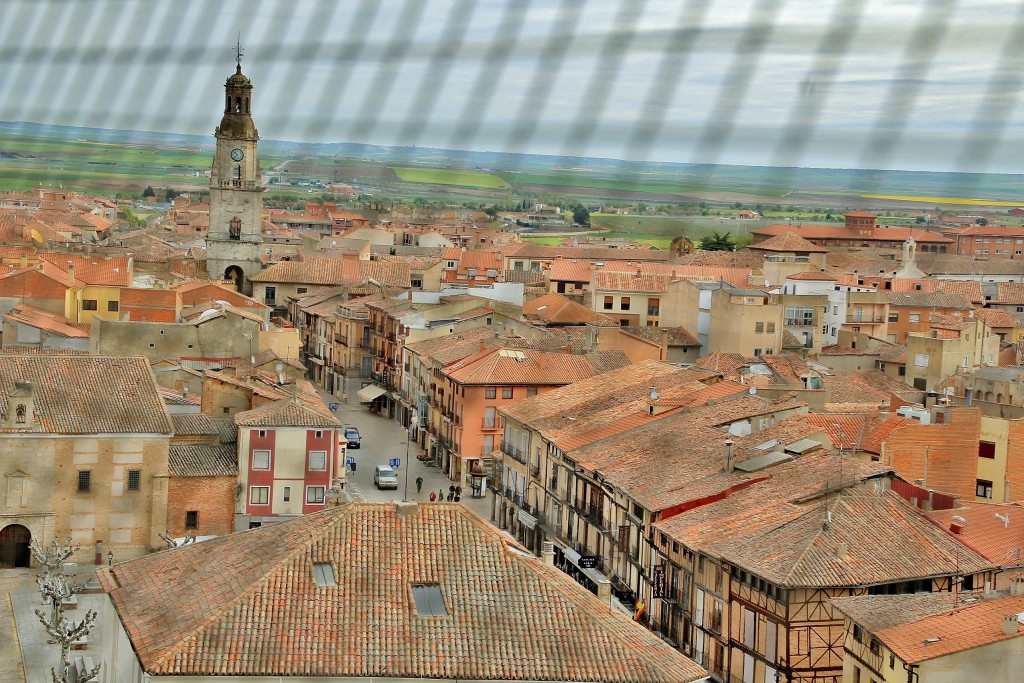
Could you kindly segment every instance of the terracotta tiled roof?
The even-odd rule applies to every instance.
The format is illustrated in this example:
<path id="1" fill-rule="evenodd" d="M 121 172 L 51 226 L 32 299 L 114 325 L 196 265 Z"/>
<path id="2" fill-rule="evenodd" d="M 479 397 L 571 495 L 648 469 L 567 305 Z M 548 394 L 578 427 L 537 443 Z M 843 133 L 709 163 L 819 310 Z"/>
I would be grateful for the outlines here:
<path id="1" fill-rule="evenodd" d="M 200 477 L 233 476 L 238 475 L 237 454 L 235 446 L 225 445 L 172 445 L 169 448 L 168 468 L 170 476 L 183 477 Z"/>
<path id="2" fill-rule="evenodd" d="M 552 292 L 525 303 L 522 309 L 524 316 L 535 318 L 551 324 L 573 325 L 602 320 L 604 316 L 556 292 Z"/>
<path id="3" fill-rule="evenodd" d="M 622 331 L 633 336 L 639 337 L 653 343 L 660 345 L 661 343 L 663 331 L 668 331 L 668 346 L 695 347 L 699 346 L 699 341 L 683 327 L 626 326 L 618 328 Z"/>
<path id="4" fill-rule="evenodd" d="M 972 302 L 979 303 L 984 301 L 984 296 L 982 293 L 981 282 L 972 281 L 936 279 L 932 280 L 935 291 L 949 293 L 959 294 Z"/>
<path id="5" fill-rule="evenodd" d="M 131 274 L 129 266 L 131 261 L 128 257 L 117 256 L 113 257 L 96 255 L 91 257 L 56 253 L 40 253 L 38 257 L 51 263 L 66 273 L 69 272 L 68 260 L 73 264 L 75 278 L 91 285 L 106 285 L 122 287 L 131 287 Z"/>
<path id="6" fill-rule="evenodd" d="M 593 274 L 592 283 L 593 288 L 596 293 L 607 291 L 626 292 L 663 293 L 667 291 L 668 285 L 672 278 L 668 275 L 658 275 L 615 272 L 600 270 Z"/>
<path id="7" fill-rule="evenodd" d="M 952 244 L 954 240 L 927 230 L 902 227 L 876 227 L 867 235 L 862 235 L 859 230 L 847 228 L 843 225 L 806 225 L 796 226 L 789 224 L 777 224 L 751 230 L 751 234 L 757 235 L 774 236 L 792 232 L 807 240 L 821 239 L 836 240 L 845 240 L 858 243 L 883 241 L 901 244 L 911 237 L 918 243 Z"/>
<path id="8" fill-rule="evenodd" d="M 15 388 L 15 382 L 32 382 L 35 392 L 33 425 L 26 429 L 17 428 L 0 430 L 61 434 L 147 434 L 170 435 L 174 428 L 163 402 L 148 361 L 142 357 L 119 357 L 68 355 L 5 355 L 0 349 L 0 421 L 6 421 L 8 400 Z"/>
<path id="9" fill-rule="evenodd" d="M 436 363 L 441 366 L 450 364 L 479 352 L 482 344 L 485 349 L 497 349 L 502 347 L 501 343 L 495 339 L 495 334 L 490 328 L 482 327 L 434 339 L 407 344 L 406 348 L 414 352 L 421 357 L 431 359 Z"/>
<path id="10" fill-rule="evenodd" d="M 476 357 L 455 362 L 443 371 L 459 384 L 485 385 L 563 385 L 589 377 L 595 373 L 585 357 L 580 355 L 530 350 L 499 349 L 482 353 Z"/>
<path id="11" fill-rule="evenodd" d="M 151 675 L 291 676 L 536 681 L 602 681 L 610 683 L 682 683 L 703 678 L 707 673 L 668 644 L 592 595 L 563 573 L 525 551 L 461 505 L 444 503 L 411 505 L 352 503 L 292 520 L 124 562 L 98 572 L 144 671 Z M 412 593 L 415 585 L 437 586 L 443 603 L 439 615 L 422 615 Z M 313 576 L 316 562 L 330 567 L 335 585 L 320 586 Z M 503 644 L 517 642 L 517 654 L 510 656 Z"/>
<path id="12" fill-rule="evenodd" d="M 1001 309 L 976 309 L 973 314 L 975 318 L 984 321 L 990 328 L 1011 328 L 1016 326 L 1016 319 L 1014 315 Z"/>
<path id="13" fill-rule="evenodd" d="M 1005 304 L 1024 304 L 1024 283 L 1014 282 L 998 282 L 997 285 L 997 302 Z"/>
<path id="14" fill-rule="evenodd" d="M 289 399 L 265 403 L 251 410 L 235 413 L 235 422 L 238 426 L 253 427 L 322 427 L 331 428 L 341 426 L 340 422 L 326 411 L 326 406 L 323 412 L 315 410 L 301 403 Z"/>
<path id="15" fill-rule="evenodd" d="M 198 435 L 216 435 L 220 433 L 212 418 L 204 413 L 199 412 L 195 413 L 174 414 L 170 415 L 174 424 L 174 431 L 176 436 L 187 435 L 193 436 Z"/>
<path id="16" fill-rule="evenodd" d="M 740 354 L 729 353 L 725 352 L 713 352 L 696 360 L 693 364 L 699 367 L 718 372 L 730 373 L 734 373 L 751 362 Z"/>
<path id="17" fill-rule="evenodd" d="M 1011 367 L 1017 365 L 1017 349 L 1012 346 L 1000 350 L 997 358 L 998 362 L 998 367 Z"/>
<path id="18" fill-rule="evenodd" d="M 981 592 L 967 591 L 959 594 L 947 592 L 905 594 L 848 596 L 832 598 L 831 602 L 837 609 L 863 628 L 873 633 L 929 615 L 948 610 L 959 604 L 963 604 L 965 599 L 974 600 L 982 596 Z"/>
<path id="19" fill-rule="evenodd" d="M 973 306 L 969 300 L 961 294 L 940 292 L 922 292 L 888 292 L 887 296 L 890 306 L 903 307 L 938 308 L 960 310 L 973 310 Z"/>
<path id="20" fill-rule="evenodd" d="M 68 323 L 63 314 L 58 314 L 23 303 L 19 303 L 8 313 L 3 316 L 3 318 L 15 323 L 45 331 L 49 333 L 68 338 L 87 339 L 90 335 L 88 330 Z"/>
<path id="21" fill-rule="evenodd" d="M 891 492 L 849 491 L 811 507 L 792 521 L 716 546 L 716 551 L 724 559 L 783 587 L 831 587 L 871 585 L 946 575 L 971 574 L 993 569 L 993 564 L 977 553 L 964 546 L 929 521 L 922 512 Z"/>
<path id="22" fill-rule="evenodd" d="M 786 276 L 786 280 L 809 281 L 836 281 L 836 276 L 828 274 L 822 271 L 806 271 Z"/>
<path id="23" fill-rule="evenodd" d="M 1019 622 L 1014 621 L 1015 629 L 1008 636 L 1003 630 L 1003 616 L 1024 613 L 1024 596 L 1008 596 L 1000 599 L 990 600 L 980 600 L 882 630 L 874 634 L 887 648 L 907 664 L 917 664 L 953 653 L 969 650 L 1023 635 Z"/>
<path id="24" fill-rule="evenodd" d="M 511 245 L 504 250 L 505 258 L 528 259 L 556 259 L 554 258 L 603 261 L 609 259 L 621 259 L 627 257 L 635 261 L 667 261 L 670 255 L 667 250 L 645 249 L 635 249 L 625 250 L 602 247 L 568 247 L 544 245 L 528 241 L 515 245 Z"/>
<path id="25" fill-rule="evenodd" d="M 939 525 L 949 529 L 954 520 L 963 528 L 956 535 L 958 539 L 984 556 L 994 563 L 1003 567 L 1024 565 L 1024 531 L 1021 527 L 1024 523 L 1024 508 L 1017 504 L 999 504 L 975 502 L 969 502 L 958 508 L 938 511 L 932 511 L 928 513 Z M 965 521 L 952 519 L 955 515 Z M 1000 517 L 1010 519 L 1006 523 Z"/>
<path id="26" fill-rule="evenodd" d="M 372 278 L 384 286 L 408 288 L 410 284 L 410 270 L 408 264 L 389 261 L 363 261 L 312 256 L 295 261 L 278 262 L 250 278 L 253 282 L 267 282 L 297 283 L 328 286 L 359 283 L 368 278 Z"/>
<path id="27" fill-rule="evenodd" d="M 828 251 L 807 240 L 792 231 L 787 231 L 763 241 L 751 245 L 747 248 L 753 250 L 779 252 L 822 253 Z"/>

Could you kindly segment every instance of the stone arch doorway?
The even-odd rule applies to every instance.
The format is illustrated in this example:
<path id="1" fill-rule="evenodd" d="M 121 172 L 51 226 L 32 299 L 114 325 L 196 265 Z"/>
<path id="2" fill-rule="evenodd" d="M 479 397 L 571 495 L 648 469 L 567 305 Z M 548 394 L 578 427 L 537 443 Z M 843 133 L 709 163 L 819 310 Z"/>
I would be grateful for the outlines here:
<path id="1" fill-rule="evenodd" d="M 224 279 L 232 281 L 237 291 L 242 292 L 243 290 L 243 281 L 244 275 L 242 269 L 235 265 L 231 265 L 225 270 Z"/>
<path id="2" fill-rule="evenodd" d="M 0 568 L 8 568 L 29 567 L 31 554 L 29 547 L 31 540 L 31 533 L 29 529 L 19 524 L 11 524 L 0 530 Z"/>

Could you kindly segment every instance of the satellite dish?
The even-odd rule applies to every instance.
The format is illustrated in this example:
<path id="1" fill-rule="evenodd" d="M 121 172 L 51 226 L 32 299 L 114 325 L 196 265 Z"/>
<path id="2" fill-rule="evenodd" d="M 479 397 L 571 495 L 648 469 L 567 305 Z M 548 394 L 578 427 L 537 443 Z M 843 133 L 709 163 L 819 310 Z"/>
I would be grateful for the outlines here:
<path id="1" fill-rule="evenodd" d="M 757 391 L 757 390 L 756 386 L 751 386 L 748 391 L 750 395 L 756 395 Z"/>
<path id="2" fill-rule="evenodd" d="M 279 373 L 283 371 L 284 367 L 282 363 L 277 363 L 275 367 L 275 370 Z"/>

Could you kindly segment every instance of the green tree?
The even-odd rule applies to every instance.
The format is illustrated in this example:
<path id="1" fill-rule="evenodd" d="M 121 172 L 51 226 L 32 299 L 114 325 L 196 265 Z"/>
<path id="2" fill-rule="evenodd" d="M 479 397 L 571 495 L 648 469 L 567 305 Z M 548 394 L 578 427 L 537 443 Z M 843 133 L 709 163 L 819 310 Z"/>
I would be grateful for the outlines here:
<path id="1" fill-rule="evenodd" d="M 590 212 L 588 208 L 581 204 L 578 204 L 572 208 L 574 222 L 582 226 L 590 226 Z"/>
<path id="2" fill-rule="evenodd" d="M 142 196 L 145 198 L 152 197 L 156 197 L 156 192 L 152 186 L 148 186 L 143 192 Z"/>
<path id="3" fill-rule="evenodd" d="M 172 188 L 167 188 L 165 196 L 166 201 L 170 202 L 174 200 L 178 196 L 178 192 L 177 192 Z"/>
<path id="4" fill-rule="evenodd" d="M 988 224 L 988 220 L 983 217 L 976 220 L 976 224 L 982 226 L 987 226 Z"/>
<path id="5" fill-rule="evenodd" d="M 729 232 L 717 233 L 719 232 L 712 232 L 711 235 L 707 236 L 701 240 L 700 248 L 709 251 L 735 251 L 735 245 L 732 236 Z"/>
<path id="6" fill-rule="evenodd" d="M 120 208 L 119 211 L 120 217 L 130 225 L 136 227 L 145 227 L 146 224 L 145 220 L 136 215 L 131 208 L 125 206 Z"/>
<path id="7" fill-rule="evenodd" d="M 917 216 L 915 220 L 916 224 L 922 224 L 926 223 L 926 219 L 922 216 Z"/>

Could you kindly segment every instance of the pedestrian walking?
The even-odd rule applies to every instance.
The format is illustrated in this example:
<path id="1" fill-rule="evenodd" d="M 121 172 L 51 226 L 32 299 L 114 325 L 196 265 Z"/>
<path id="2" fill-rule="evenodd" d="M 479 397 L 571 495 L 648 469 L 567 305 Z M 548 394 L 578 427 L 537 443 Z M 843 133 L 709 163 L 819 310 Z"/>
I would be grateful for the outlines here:
<path id="1" fill-rule="evenodd" d="M 440 501 L 444 501 L 444 493 L 443 488 L 439 490 L 437 498 Z"/>
<path id="2" fill-rule="evenodd" d="M 423 483 L 423 477 L 419 475 L 415 481 L 417 489 L 417 493 L 421 492 L 422 487 Z"/>
<path id="3" fill-rule="evenodd" d="M 430 502 L 435 502 L 437 499 L 437 495 L 435 492 L 431 491 L 429 498 Z"/>

